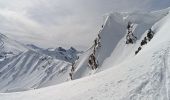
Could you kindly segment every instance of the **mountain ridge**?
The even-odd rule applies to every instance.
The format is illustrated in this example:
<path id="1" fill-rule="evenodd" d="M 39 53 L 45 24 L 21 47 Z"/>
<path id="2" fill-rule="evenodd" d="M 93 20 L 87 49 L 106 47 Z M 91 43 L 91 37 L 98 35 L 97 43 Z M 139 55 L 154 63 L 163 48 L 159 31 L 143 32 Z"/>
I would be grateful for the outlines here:
<path id="1" fill-rule="evenodd" d="M 80 58 L 75 61 L 74 71 L 72 71 L 73 66 L 68 68 L 67 69 L 67 64 L 60 68 L 59 72 L 65 72 L 64 77 L 60 76 L 54 79 L 57 80 L 61 80 L 57 82 L 60 82 L 64 79 L 69 78 L 69 80 L 71 76 L 72 81 L 57 85 L 23 92 L 10 93 L 8 94 L 0 93 L 0 97 L 4 100 L 8 100 L 21 98 L 23 100 L 45 100 L 50 98 L 52 100 L 147 100 L 145 99 L 154 100 L 156 99 L 161 100 L 169 100 L 169 78 L 170 74 L 169 65 L 169 48 L 170 42 L 169 32 L 170 32 L 169 28 L 170 18 L 169 9 L 155 12 L 153 13 L 130 13 L 110 14 L 106 19 L 106 21 L 102 27 L 97 38 L 95 39 L 101 39 L 100 41 L 101 45 L 96 46 L 94 41 L 94 45 L 78 57 Z M 127 42 L 127 36 L 129 31 L 127 25 L 129 25 L 130 21 L 131 28 L 130 32 L 138 38 L 132 42 L 128 44 Z M 153 37 L 149 39 L 145 45 L 141 45 L 142 40 L 146 37 L 148 39 L 149 30 L 153 31 L 154 33 Z M 93 68 L 93 66 L 89 64 L 89 60 L 91 55 L 95 57 L 97 65 L 97 68 Z M 40 71 L 48 72 L 44 75 L 48 76 L 51 71 L 51 67 L 46 66 L 44 71 L 42 67 L 38 67 Z M 33 81 L 41 80 L 37 83 L 43 83 L 44 79 L 40 80 L 39 78 Z M 140 47 L 142 48 L 136 55 L 135 51 Z M 32 68 L 35 74 L 38 72 Z M 38 84 L 38 87 L 41 87 L 41 84 Z M 45 85 L 45 86 L 49 86 L 50 83 Z M 48 65 L 48 61 L 44 62 Z M 20 59 L 25 59 L 21 57 Z M 31 53 L 27 53 L 28 55 Z"/>

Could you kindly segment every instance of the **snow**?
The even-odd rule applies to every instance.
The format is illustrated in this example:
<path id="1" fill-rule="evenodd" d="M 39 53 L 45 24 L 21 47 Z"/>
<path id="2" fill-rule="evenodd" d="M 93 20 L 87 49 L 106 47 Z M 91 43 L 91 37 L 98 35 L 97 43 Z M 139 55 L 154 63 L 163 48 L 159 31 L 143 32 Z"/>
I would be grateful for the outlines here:
<path id="1" fill-rule="evenodd" d="M 97 72 L 99 72 L 111 67 L 133 57 L 134 57 L 135 52 L 139 46 L 141 41 L 147 33 L 147 30 L 150 28 L 158 21 L 168 13 L 169 9 L 170 8 L 165 9 L 160 11 L 154 12 L 147 13 L 149 12 L 138 12 L 126 13 L 128 12 L 119 13 L 117 12 L 109 14 L 106 18 L 106 20 L 104 24 L 102 25 L 104 26 L 99 32 L 100 37 L 101 35 L 101 48 L 98 49 L 96 53 L 96 57 L 99 63 L 99 67 L 97 71 L 92 71 L 90 67 L 89 69 L 88 62 L 88 58 L 90 54 L 92 54 L 94 46 L 93 48 L 93 46 L 87 50 L 81 58 L 77 63 L 77 69 L 74 74 L 74 78 L 76 79 L 93 74 Z M 129 21 L 133 22 L 134 26 L 133 32 L 135 36 L 137 36 L 138 39 L 134 45 L 128 44 L 130 45 L 126 45 L 125 42 L 126 36 L 125 36 L 127 29 L 126 31 L 127 24 Z"/>
<path id="2" fill-rule="evenodd" d="M 69 47 L 71 48 L 67 50 L 61 47 L 56 48 L 52 48 L 44 49 L 36 46 L 32 44 L 29 44 L 25 46 L 29 47 L 28 48 L 36 52 L 44 54 L 52 57 L 56 59 L 64 60 L 64 61 L 72 63 L 76 60 L 77 60 L 79 52 L 80 53 L 82 53 L 78 51 L 74 48 L 73 47 Z"/>
<path id="3" fill-rule="evenodd" d="M 115 24 L 117 25 L 111 25 L 112 30 L 108 29 L 108 32 L 102 32 L 102 34 L 107 34 L 109 33 L 113 35 L 113 36 L 109 36 L 104 39 L 103 40 L 103 49 L 106 49 L 107 47 L 107 51 L 105 50 L 106 53 L 111 56 L 110 59 L 117 64 L 121 62 L 127 58 L 132 55 L 133 57 L 134 53 L 134 49 L 137 49 L 138 45 L 139 47 L 139 42 L 141 42 L 141 40 L 138 40 L 135 45 L 126 45 L 125 42 L 126 26 L 124 25 L 127 25 L 128 21 L 131 21 L 134 25 L 135 26 L 133 30 L 134 35 L 137 36 L 138 39 L 143 39 L 143 37 L 141 37 L 145 31 L 146 31 L 153 26 L 153 24 L 159 20 L 164 16 L 165 12 L 161 11 L 160 12 L 156 14 L 152 13 L 146 13 L 142 12 L 142 13 L 137 12 L 129 13 L 120 13 L 119 17 L 117 17 L 115 18 L 115 15 L 119 15 L 116 13 L 109 15 L 113 17 L 114 17 L 114 21 L 115 20 L 120 20 L 116 18 L 121 18 L 123 19 L 119 21 L 120 22 Z M 113 30 L 120 29 L 114 26 L 117 26 L 119 24 L 123 25 L 118 27 L 123 27 L 120 30 L 116 31 Z M 101 50 L 99 54 L 102 58 L 104 54 L 105 55 L 103 50 Z M 107 41 L 108 37 L 110 37 L 112 41 L 113 42 Z M 111 23 L 111 21 L 109 21 L 107 22 Z M 123 34 L 124 35 L 121 35 L 119 34 Z M 113 22 L 114 24 L 116 23 L 114 22 Z M 106 28 L 102 29 L 105 30 L 105 29 Z M 113 34 L 112 32 L 113 32 L 115 33 Z M 118 34 L 118 35 L 114 35 L 117 34 Z M 99 60 L 100 61 L 101 57 Z M 111 46 L 111 50 L 110 48 Z M 104 57 L 103 59 L 105 59 Z M 120 16 L 121 14 L 121 17 Z M 113 44 L 110 44 L 111 43 Z M 112 51 L 109 51 L 110 50 Z"/>
<path id="4" fill-rule="evenodd" d="M 146 13 L 141 12 L 125 13 L 116 13 L 110 14 L 107 18 L 103 28 L 100 32 L 101 38 L 101 43 L 102 47 L 98 49 L 96 56 L 98 60 L 100 65 L 97 70 L 93 71 L 88 67 L 88 59 L 89 55 L 93 52 L 93 47 L 84 52 L 76 62 L 76 68 L 73 77 L 75 80 L 52 86 L 48 86 L 51 83 L 44 85 L 49 87 L 37 89 L 33 89 L 28 86 L 39 85 L 36 87 L 41 87 L 42 82 L 42 78 L 49 79 L 44 76 L 43 71 L 51 67 L 46 66 L 44 70 L 40 67 L 40 71 L 35 70 L 34 67 L 30 67 L 33 72 L 28 71 L 28 72 L 25 77 L 22 81 L 27 88 L 12 88 L 8 91 L 14 93 L 0 93 L 0 99 L 5 100 L 46 100 L 50 98 L 50 100 L 169 100 L 170 96 L 170 80 L 170 70 L 169 66 L 170 58 L 170 38 L 169 34 L 170 19 L 169 8 L 164 10 L 154 12 Z M 128 21 L 132 21 L 136 26 L 134 29 L 134 33 L 139 39 L 133 44 L 125 44 L 126 26 Z M 142 47 L 142 50 L 135 56 L 135 51 L 140 45 L 141 40 L 146 36 L 147 32 L 151 27 L 155 34 L 152 40 Z M 17 59 L 16 59 L 11 61 L 11 64 L 16 64 L 19 69 L 13 73 L 20 74 L 25 72 L 23 71 L 19 72 L 22 62 L 24 59 L 31 60 L 29 51 L 27 54 L 21 54 L 18 59 L 23 59 L 21 62 L 15 63 Z M 60 82 L 67 78 L 70 70 L 66 70 L 65 74 L 53 79 L 57 80 L 56 81 Z M 57 63 L 61 70 L 60 71 L 66 68 L 69 64 L 59 61 L 61 62 L 52 62 Z M 42 66 L 48 62 L 42 62 L 38 64 L 39 62 L 35 61 L 35 65 Z M 0 69 L 1 70 L 7 70 L 8 67 L 4 67 Z M 10 74 L 12 72 L 3 72 L 6 74 Z M 51 69 L 47 70 L 51 73 Z M 9 80 L 3 80 L 3 82 L 8 81 Z M 2 84 L 0 86 L 7 87 Z M 52 85 L 56 82 L 51 82 Z M 30 64 L 24 63 L 28 66 Z M 29 77 L 28 74 L 32 74 Z M 17 77 L 14 78 L 23 79 Z M 28 83 L 28 79 L 30 79 Z M 22 91 L 27 90 L 29 91 Z"/>
<path id="5" fill-rule="evenodd" d="M 45 49 L 40 48 L 33 45 L 30 45 L 26 46 L 16 41 L 12 40 L 4 35 L 0 33 L 0 42 L 1 46 L 0 53 L 0 92 L 12 92 L 30 90 L 30 89 L 39 88 L 52 85 L 57 84 L 71 80 L 70 79 L 69 74 L 71 65 L 70 62 L 76 60 L 77 55 L 78 51 L 73 48 L 71 48 L 68 50 L 62 51 L 58 51 L 58 49 L 55 50 L 55 52 L 49 51 Z M 64 54 L 64 55 L 55 54 L 60 52 Z M 69 59 L 64 59 L 65 57 L 69 57 Z"/>

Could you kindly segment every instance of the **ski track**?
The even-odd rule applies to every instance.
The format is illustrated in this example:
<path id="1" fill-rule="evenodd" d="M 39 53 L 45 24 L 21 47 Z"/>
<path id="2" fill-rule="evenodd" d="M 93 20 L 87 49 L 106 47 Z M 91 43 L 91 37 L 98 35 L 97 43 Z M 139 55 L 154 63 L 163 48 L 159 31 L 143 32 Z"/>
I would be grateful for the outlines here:
<path id="1" fill-rule="evenodd" d="M 166 69 L 165 76 L 165 82 L 164 86 L 166 87 L 164 87 L 166 92 L 166 99 L 169 100 L 170 100 L 170 95 L 169 88 L 170 84 L 169 80 L 170 76 L 169 63 L 169 54 L 170 48 L 169 46 L 164 55 L 164 60 L 163 58 L 165 69 Z"/>
<path id="2" fill-rule="evenodd" d="M 128 96 L 122 99 L 123 100 L 170 100 L 170 80 L 170 73 L 169 64 L 170 60 L 169 59 L 170 47 L 166 48 L 168 49 L 163 49 L 160 51 L 156 52 L 153 56 L 153 63 L 151 64 L 152 70 L 143 74 L 140 76 L 136 78 L 131 81 L 132 83 L 135 82 L 139 82 L 141 83 L 137 86 L 134 86 L 132 90 L 126 95 Z"/>
<path id="3" fill-rule="evenodd" d="M 4 41 L 3 43 L 2 39 L 0 39 L 0 49 L 2 50 L 4 46 Z"/>

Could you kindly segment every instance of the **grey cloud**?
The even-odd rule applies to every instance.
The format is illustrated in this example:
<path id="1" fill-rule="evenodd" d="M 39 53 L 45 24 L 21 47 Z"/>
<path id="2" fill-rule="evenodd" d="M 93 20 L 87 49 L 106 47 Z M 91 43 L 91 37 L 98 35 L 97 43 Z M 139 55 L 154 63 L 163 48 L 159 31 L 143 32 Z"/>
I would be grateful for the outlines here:
<path id="1" fill-rule="evenodd" d="M 163 0 L 165 1 L 159 0 L 11 0 L 0 0 L 0 30 L 2 32 L 10 33 L 10 37 L 16 35 L 21 37 L 22 41 L 27 41 L 27 43 L 30 39 L 33 43 L 35 41 L 39 45 L 48 47 L 49 46 L 65 46 L 67 47 L 71 45 L 78 47 L 88 47 L 91 43 L 95 37 L 103 21 L 103 14 L 114 11 L 125 11 L 152 10 L 165 8 L 169 6 L 170 4 L 169 0 Z"/>

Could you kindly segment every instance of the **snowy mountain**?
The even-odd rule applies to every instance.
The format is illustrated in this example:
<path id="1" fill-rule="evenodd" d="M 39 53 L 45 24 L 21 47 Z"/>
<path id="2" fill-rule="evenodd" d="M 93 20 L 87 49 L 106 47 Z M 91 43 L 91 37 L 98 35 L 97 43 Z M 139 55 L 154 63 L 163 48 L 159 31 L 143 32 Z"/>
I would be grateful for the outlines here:
<path id="1" fill-rule="evenodd" d="M 81 53 L 83 53 L 78 51 L 74 48 L 73 47 L 69 47 L 71 48 L 67 50 L 61 47 L 55 48 L 56 49 L 52 48 L 44 49 L 36 46 L 32 44 L 28 44 L 27 46 L 34 51 L 44 54 L 45 54 L 52 57 L 57 59 L 64 60 L 64 61 L 72 63 L 76 61 L 75 60 L 79 59 L 78 58 L 78 55 Z"/>
<path id="2" fill-rule="evenodd" d="M 169 60 L 170 38 L 170 31 L 169 27 L 170 23 L 170 8 L 168 8 L 163 10 L 151 12 L 135 12 L 129 13 L 125 12 L 121 13 L 116 12 L 108 15 L 105 22 L 102 26 L 97 37 L 91 47 L 82 54 L 80 56 L 78 60 L 76 60 L 74 66 L 71 67 L 70 63 L 59 60 L 54 59 L 50 53 L 53 52 L 60 51 L 71 52 L 76 51 L 72 48 L 69 50 L 63 50 L 61 47 L 56 50 L 52 49 L 45 50 L 45 51 L 40 48 L 33 46 L 29 46 L 33 49 L 27 49 L 22 53 L 16 55 L 15 59 L 10 59 L 8 64 L 2 63 L 3 67 L 0 68 L 1 73 L 2 73 L 0 77 L 1 81 L 0 86 L 2 92 L 14 92 L 12 93 L 0 93 L 0 99 L 5 100 L 46 100 L 50 98 L 50 100 L 170 100 L 170 80 Z M 28 90 L 31 88 L 38 88 L 46 86 L 52 85 L 63 82 L 70 79 L 70 72 L 73 80 L 71 81 L 57 85 L 28 91 L 20 92 L 24 90 Z M 132 43 L 127 43 L 127 36 L 132 32 L 135 38 Z M 91 55 L 94 56 L 95 60 L 97 64 L 96 68 L 90 64 Z M 44 52 L 48 51 L 47 53 L 43 53 L 46 57 L 42 59 L 43 56 L 36 52 L 38 51 Z M 143 45 L 142 41 L 148 42 Z M 130 28 L 126 27 L 130 24 Z M 148 36 L 151 34 L 152 32 L 152 37 Z M 7 65 L 12 65 L 16 67 L 13 67 Z M 139 52 L 135 54 L 138 49 Z M 28 63 L 32 62 L 31 65 Z M 96 46 L 96 41 L 98 42 Z"/>
<path id="3" fill-rule="evenodd" d="M 0 34 L 0 45 L 1 43 L 0 50 L 0 91 L 3 92 L 21 91 L 26 90 L 43 87 L 47 85 L 48 83 L 48 86 L 54 84 L 56 84 L 70 80 L 68 76 L 69 76 L 70 66 L 71 68 L 71 63 L 69 62 L 76 60 L 77 58 L 78 51 L 72 47 L 68 50 L 62 49 L 61 47 L 53 51 L 48 50 L 44 50 L 33 45 L 26 46 L 21 44 L 21 43 L 14 41 L 2 34 Z"/>
<path id="4" fill-rule="evenodd" d="M 99 34 L 101 38 L 101 47 L 97 48 L 95 55 L 96 59 L 97 60 L 99 65 L 97 70 L 95 70 L 95 71 L 88 67 L 88 60 L 90 55 L 93 54 L 94 50 L 94 45 L 83 54 L 85 55 L 80 56 L 80 59 L 78 63 L 77 61 L 77 68 L 75 72 L 74 77 L 75 79 L 90 75 L 94 73 L 102 71 L 115 65 L 119 64 L 128 59 L 134 58 L 135 52 L 138 48 L 139 47 L 142 40 L 147 33 L 148 29 L 150 29 L 154 24 L 167 15 L 169 8 L 159 11 L 147 13 L 149 12 L 138 12 L 126 13 L 128 12 L 119 13 L 117 12 L 109 14 L 106 18 L 106 20 L 103 26 L 99 32 Z M 136 42 L 132 45 L 133 44 L 126 44 L 126 37 L 127 31 L 126 27 L 129 21 L 131 21 L 134 25 L 133 34 L 138 38 Z M 158 29 L 154 29 L 155 32 Z"/>

